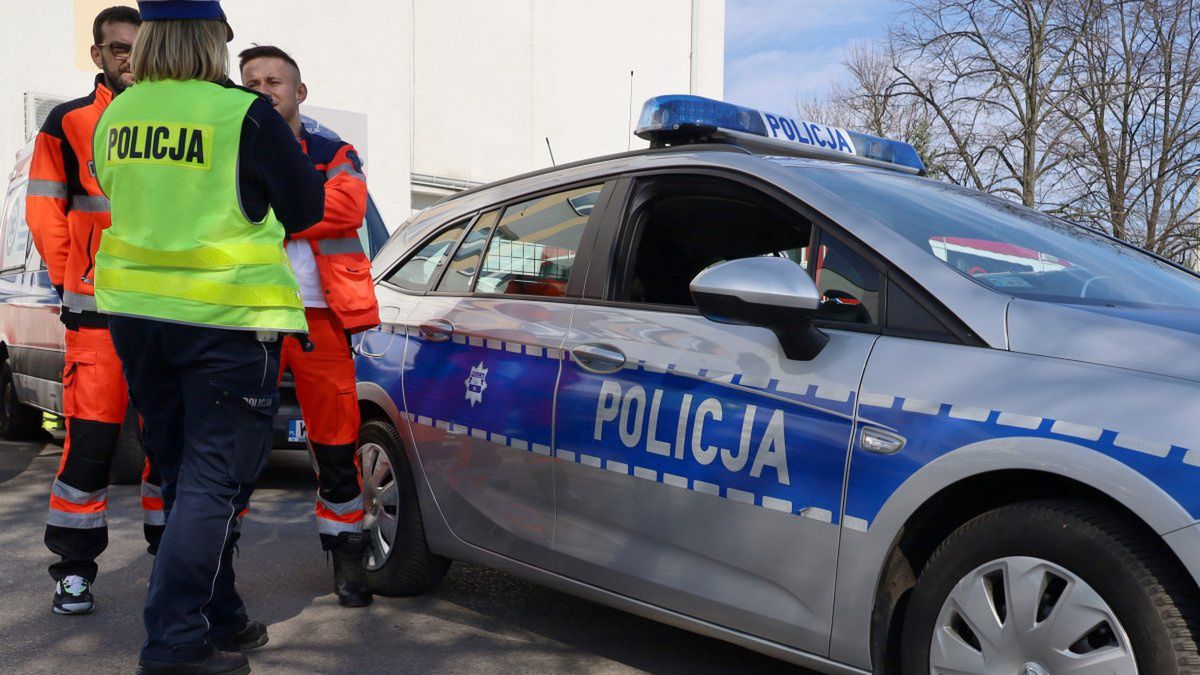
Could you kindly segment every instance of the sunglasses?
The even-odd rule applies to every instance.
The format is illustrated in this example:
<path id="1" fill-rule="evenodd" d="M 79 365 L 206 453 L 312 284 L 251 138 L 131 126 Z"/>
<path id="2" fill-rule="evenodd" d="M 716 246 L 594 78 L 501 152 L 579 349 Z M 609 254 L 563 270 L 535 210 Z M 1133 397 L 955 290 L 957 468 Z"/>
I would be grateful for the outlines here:
<path id="1" fill-rule="evenodd" d="M 124 60 L 128 58 L 132 50 L 132 45 L 120 42 L 112 42 L 108 43 L 95 45 L 101 49 L 108 48 L 115 59 Z"/>

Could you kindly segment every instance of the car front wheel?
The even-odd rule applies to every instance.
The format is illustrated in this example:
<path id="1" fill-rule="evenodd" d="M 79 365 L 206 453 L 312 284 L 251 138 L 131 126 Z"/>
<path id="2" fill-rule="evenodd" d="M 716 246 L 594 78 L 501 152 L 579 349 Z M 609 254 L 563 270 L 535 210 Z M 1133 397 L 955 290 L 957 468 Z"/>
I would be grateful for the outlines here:
<path id="1" fill-rule="evenodd" d="M 983 514 L 963 525 L 942 543 L 924 569 L 914 590 L 905 623 L 903 639 L 903 672 L 907 675 L 950 673 L 1011 673 L 1019 675 L 1082 673 L 1175 675 L 1200 673 L 1200 656 L 1197 652 L 1200 612 L 1195 584 L 1170 560 L 1162 545 L 1133 527 L 1123 515 L 1098 507 L 1061 500 L 1011 505 Z"/>
<path id="2" fill-rule="evenodd" d="M 368 582 L 374 592 L 386 596 L 416 595 L 432 589 L 442 579 L 451 561 L 431 552 L 427 544 L 412 471 L 395 426 L 382 421 L 372 419 L 361 426 L 359 437 L 359 451 L 364 507 L 364 530 L 370 534 L 370 548 L 366 562 Z"/>

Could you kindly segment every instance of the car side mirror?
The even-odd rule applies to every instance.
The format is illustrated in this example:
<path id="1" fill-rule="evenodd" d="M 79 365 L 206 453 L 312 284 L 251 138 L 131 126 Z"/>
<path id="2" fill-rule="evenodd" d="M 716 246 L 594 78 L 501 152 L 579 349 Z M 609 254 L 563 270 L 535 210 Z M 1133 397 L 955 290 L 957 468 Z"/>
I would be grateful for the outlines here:
<path id="1" fill-rule="evenodd" d="M 690 288 L 694 303 L 705 317 L 718 323 L 757 326 L 769 329 L 776 335 L 786 356 L 790 359 L 807 361 L 816 357 L 828 341 L 829 337 L 814 326 L 812 320 L 820 304 L 821 296 L 813 281 L 801 267 L 792 260 L 778 257 L 754 257 L 718 263 L 703 270 L 691 281 Z"/>

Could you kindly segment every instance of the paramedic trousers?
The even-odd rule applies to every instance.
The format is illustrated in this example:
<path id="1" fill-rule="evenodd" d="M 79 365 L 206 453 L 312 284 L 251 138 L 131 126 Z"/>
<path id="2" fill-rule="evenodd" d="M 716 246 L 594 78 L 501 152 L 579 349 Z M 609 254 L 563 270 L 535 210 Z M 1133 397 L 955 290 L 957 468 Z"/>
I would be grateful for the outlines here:
<path id="1" fill-rule="evenodd" d="M 283 370 L 292 372 L 318 479 L 318 493 L 315 508 L 318 531 L 324 550 L 335 548 L 339 532 L 362 532 L 363 504 L 356 454 L 360 415 L 357 400 L 354 363 L 349 341 L 331 309 L 306 307 L 306 314 L 313 351 L 304 353 L 298 340 L 292 337 L 284 339 L 281 361 Z"/>
<path id="2" fill-rule="evenodd" d="M 189 661 L 204 658 L 213 651 L 208 640 L 241 630 L 246 624 L 245 608 L 235 588 L 231 553 L 239 535 L 238 515 L 247 507 L 251 492 L 268 459 L 272 438 L 272 419 L 278 407 L 279 342 L 260 342 L 253 332 L 190 326 L 151 320 L 113 316 L 109 326 L 123 365 L 133 403 L 142 415 L 146 449 L 161 474 L 166 525 L 151 575 L 144 615 L 147 638 L 140 655 L 146 660 Z"/>
<path id="3" fill-rule="evenodd" d="M 94 582 L 98 569 L 96 558 L 107 548 L 107 493 L 109 478 L 128 404 L 127 387 L 109 330 L 102 328 L 81 328 L 65 332 L 66 349 L 63 376 L 63 412 L 66 419 L 67 433 L 59 469 L 52 487 L 44 541 L 50 551 L 61 558 L 48 569 L 56 581 L 75 574 Z M 164 527 L 159 476 L 148 460 L 143 471 L 142 500 L 144 515 L 144 532 L 151 553 L 155 552 Z"/>

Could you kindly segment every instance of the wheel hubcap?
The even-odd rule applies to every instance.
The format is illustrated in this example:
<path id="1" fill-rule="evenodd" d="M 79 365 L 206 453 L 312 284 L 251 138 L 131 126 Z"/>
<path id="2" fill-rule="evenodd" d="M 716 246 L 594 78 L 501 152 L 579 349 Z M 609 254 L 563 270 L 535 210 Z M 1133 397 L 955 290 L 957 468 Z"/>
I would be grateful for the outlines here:
<path id="1" fill-rule="evenodd" d="M 367 557 L 367 568 L 375 571 L 387 562 L 396 541 L 400 508 L 399 493 L 394 469 L 383 447 L 374 443 L 367 443 L 358 448 L 364 506 L 363 529 L 369 533 L 370 547 Z"/>
<path id="2" fill-rule="evenodd" d="M 1053 563 L 1032 557 L 1008 557 L 982 565 L 959 581 L 944 602 L 932 638 L 930 656 L 931 673 L 1017 673 L 1021 675 L 1054 675 L 1061 673 L 1137 675 L 1137 666 L 1127 634 L 1110 605 L 1080 577 Z"/>

